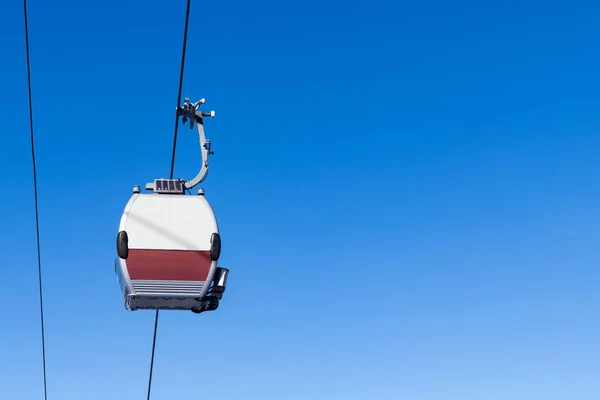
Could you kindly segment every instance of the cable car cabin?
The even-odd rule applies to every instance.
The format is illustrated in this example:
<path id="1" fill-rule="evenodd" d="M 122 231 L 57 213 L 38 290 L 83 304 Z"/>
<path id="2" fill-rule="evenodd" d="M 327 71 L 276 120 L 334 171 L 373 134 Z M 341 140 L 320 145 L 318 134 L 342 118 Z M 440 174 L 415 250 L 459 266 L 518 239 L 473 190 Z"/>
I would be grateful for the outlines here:
<path id="1" fill-rule="evenodd" d="M 181 181 L 173 180 L 156 180 L 154 184 L 154 193 L 140 194 L 139 186 L 134 187 L 134 192 L 126 206 L 121 218 L 117 240 L 118 262 L 115 262 L 115 272 L 128 310 L 147 309 L 157 310 L 162 309 L 191 310 L 197 313 L 216 309 L 225 289 L 228 270 L 217 266 L 221 249 L 221 245 L 217 222 L 212 209 L 201 188 L 198 195 L 186 195 L 183 190 Z M 160 190 L 163 184 L 166 190 Z"/>

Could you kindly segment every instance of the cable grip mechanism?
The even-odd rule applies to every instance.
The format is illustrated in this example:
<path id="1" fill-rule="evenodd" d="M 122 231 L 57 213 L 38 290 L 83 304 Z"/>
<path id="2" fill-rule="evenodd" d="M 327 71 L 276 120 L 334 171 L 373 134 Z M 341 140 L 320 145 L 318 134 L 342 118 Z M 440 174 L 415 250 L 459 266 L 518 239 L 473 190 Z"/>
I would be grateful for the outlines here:
<path id="1" fill-rule="evenodd" d="M 189 181 L 173 180 L 172 181 L 182 182 L 184 186 L 179 189 L 180 184 L 174 183 L 174 190 L 169 187 L 168 193 L 182 192 L 186 190 L 190 189 L 202 182 L 206 178 L 208 171 L 209 159 L 209 155 L 214 154 L 211 147 L 211 141 L 206 139 L 205 134 L 203 120 L 204 117 L 215 118 L 215 111 L 204 112 L 200 110 L 200 106 L 206 102 L 204 98 L 194 103 L 190 102 L 189 98 L 185 98 L 183 106 L 177 107 L 175 112 L 178 119 L 180 115 L 184 124 L 190 121 L 190 129 L 194 129 L 194 122 L 196 125 L 200 144 L 200 148 L 202 159 L 202 165 L 197 175 Z M 146 183 L 146 189 L 156 192 L 166 193 L 164 188 L 164 179 L 157 179 L 152 183 Z M 161 185 L 158 181 L 162 181 Z"/>

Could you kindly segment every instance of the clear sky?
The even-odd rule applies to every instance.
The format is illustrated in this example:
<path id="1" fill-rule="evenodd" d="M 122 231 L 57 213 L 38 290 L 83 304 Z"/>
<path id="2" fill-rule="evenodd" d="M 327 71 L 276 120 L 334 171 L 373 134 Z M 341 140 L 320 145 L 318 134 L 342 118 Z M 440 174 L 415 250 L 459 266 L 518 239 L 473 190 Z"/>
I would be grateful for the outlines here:
<path id="1" fill-rule="evenodd" d="M 588 1 L 419 2 L 310 0 L 302 1 L 192 1 L 184 96 L 207 99 L 206 110 L 215 110 L 217 117 L 205 124 L 215 152 L 204 187 L 217 215 L 223 240 L 221 264 L 231 270 L 228 289 L 218 311 L 198 316 L 190 312 L 161 312 L 151 399 L 365 400 L 596 400 L 600 398 L 600 253 L 598 237 L 600 222 L 600 103 L 598 6 Z M 49 400 L 145 399 L 154 319 L 153 311 L 126 312 L 113 272 L 118 223 L 132 187 L 169 174 L 185 2 L 131 0 L 91 2 L 29 0 L 33 96 L 38 168 Z M 0 8 L 0 167 L 3 172 L 0 307 L 0 400 L 43 399 L 39 311 L 22 3 L 5 1 Z M 200 167 L 196 133 L 181 125 L 175 176 L 190 179 Z"/>

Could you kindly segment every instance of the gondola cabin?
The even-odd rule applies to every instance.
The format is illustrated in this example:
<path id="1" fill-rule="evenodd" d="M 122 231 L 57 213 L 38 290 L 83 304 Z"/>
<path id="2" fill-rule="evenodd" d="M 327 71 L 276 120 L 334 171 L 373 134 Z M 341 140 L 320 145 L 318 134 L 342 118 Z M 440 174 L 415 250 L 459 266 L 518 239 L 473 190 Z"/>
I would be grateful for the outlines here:
<path id="1" fill-rule="evenodd" d="M 125 307 L 130 310 L 145 309 L 166 309 L 191 310 L 197 313 L 216 309 L 225 287 L 228 270 L 217 267 L 221 246 L 217 221 L 212 209 L 201 188 L 197 195 L 185 195 L 182 181 L 172 180 L 155 180 L 153 193 L 141 194 L 137 185 L 122 214 L 117 239 L 117 248 L 118 258 L 115 266 L 117 278 L 125 301 Z"/>

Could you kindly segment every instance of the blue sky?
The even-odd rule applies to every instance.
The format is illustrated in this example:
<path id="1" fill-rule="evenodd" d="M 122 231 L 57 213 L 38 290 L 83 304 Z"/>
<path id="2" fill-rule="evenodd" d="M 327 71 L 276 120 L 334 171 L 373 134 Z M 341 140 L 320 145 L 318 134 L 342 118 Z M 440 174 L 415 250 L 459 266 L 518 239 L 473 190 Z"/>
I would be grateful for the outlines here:
<path id="1" fill-rule="evenodd" d="M 232 270 L 227 291 L 219 311 L 198 316 L 189 312 L 161 312 L 151 399 L 218 397 L 224 399 L 597 400 L 600 396 L 600 301 L 598 265 L 600 106 L 598 6 L 588 2 L 422 2 L 418 4 L 376 1 L 365 3 L 308 0 L 294 3 L 260 0 L 253 2 L 192 2 L 183 96 L 207 99 L 206 110 L 215 109 L 217 118 L 205 124 L 215 152 L 204 188 L 218 218 L 223 240 L 222 265 Z M 144 1 L 52 2 L 28 1 L 40 210 L 49 400 L 145 398 L 154 313 L 125 311 L 113 272 L 117 226 L 132 187 L 169 174 L 185 2 Z M 4 275 L 0 283 L 0 399 L 41 399 L 43 394 L 22 4 L 6 2 L 0 11 L 1 62 L 0 67 L 0 165 L 4 173 L 2 251 Z M 175 176 L 190 179 L 200 166 L 195 132 L 180 126 Z"/>

